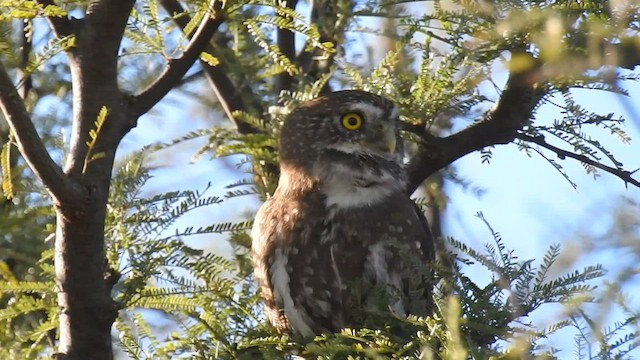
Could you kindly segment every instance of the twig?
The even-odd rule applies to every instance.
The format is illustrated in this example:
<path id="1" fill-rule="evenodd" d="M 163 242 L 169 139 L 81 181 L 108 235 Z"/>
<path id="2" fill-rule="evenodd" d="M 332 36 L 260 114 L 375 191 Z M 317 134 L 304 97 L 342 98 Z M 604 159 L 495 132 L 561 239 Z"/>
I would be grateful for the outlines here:
<path id="1" fill-rule="evenodd" d="M 163 73 L 151 84 L 138 95 L 133 98 L 132 108 L 135 117 L 142 115 L 148 111 L 167 94 L 186 73 L 198 58 L 222 22 L 221 18 L 217 15 L 221 9 L 222 3 L 218 1 L 214 1 L 214 5 L 216 12 L 213 19 L 207 12 L 204 17 L 192 39 L 181 57 L 170 60 Z"/>
<path id="2" fill-rule="evenodd" d="M 292 31 L 278 27 L 277 30 L 277 44 L 279 49 L 282 54 L 293 62 L 295 59 L 295 35 Z M 276 76 L 275 83 L 276 93 L 279 94 L 283 91 L 291 89 L 293 82 L 293 78 L 286 70 Z M 284 6 L 290 9 L 295 10 L 298 0 L 285 0 Z"/>
<path id="3" fill-rule="evenodd" d="M 309 41 L 309 37 L 301 47 L 296 59 L 297 64 L 301 67 L 303 72 L 313 80 L 318 80 L 325 74 L 330 72 L 335 60 L 335 53 L 331 54 L 324 54 L 323 60 L 318 60 L 321 58 L 319 49 L 315 48 L 310 51 L 306 51 Z M 312 0 L 310 5 L 311 9 L 310 18 L 310 23 L 321 24 L 337 24 L 335 11 L 332 11 L 335 6 L 318 0 Z M 318 27 L 320 42 L 330 42 L 336 44 L 341 42 L 335 38 L 338 31 L 328 29 L 327 25 Z M 325 94 L 332 91 L 330 83 L 327 81 L 319 94 Z M 346 19 L 341 21 L 345 23 Z"/>
<path id="4" fill-rule="evenodd" d="M 28 94 L 32 87 L 32 81 L 31 74 L 27 73 L 27 69 L 29 62 L 29 56 L 31 52 L 32 48 L 32 35 L 28 34 L 29 27 L 32 26 L 32 22 L 23 22 L 22 27 L 22 42 L 21 51 L 20 68 L 23 74 L 24 78 L 22 81 L 22 85 L 20 90 L 20 94 L 23 99 L 27 98 Z"/>
<path id="5" fill-rule="evenodd" d="M 634 172 L 608 166 L 597 161 L 591 159 L 586 156 L 565 150 L 552 145 L 546 142 L 543 136 L 532 136 L 521 133 L 517 133 L 516 138 L 525 141 L 537 144 L 539 146 L 547 149 L 557 154 L 558 158 L 563 159 L 567 158 L 572 158 L 584 163 L 595 167 L 614 175 L 623 180 L 625 184 L 630 183 L 640 188 L 640 182 L 632 177 Z"/>
<path id="6" fill-rule="evenodd" d="M 247 103 L 241 94 L 251 94 L 252 92 L 248 86 L 238 89 L 227 74 L 229 71 L 222 58 L 221 61 L 217 66 L 211 66 L 202 61 L 201 62 L 205 75 L 224 111 L 227 116 L 236 126 L 239 133 L 253 133 L 258 132 L 251 125 L 234 118 L 233 111 L 243 111 L 255 114 L 262 114 L 262 109 L 260 103 L 255 101 Z M 162 5 L 169 14 L 172 15 L 174 22 L 183 29 L 191 20 L 189 16 L 185 13 L 181 4 L 176 0 L 160 0 Z M 217 57 L 218 51 L 208 42 L 204 50 Z"/>
<path id="7" fill-rule="evenodd" d="M 59 202 L 67 201 L 71 203 L 83 200 L 84 196 L 83 188 L 66 177 L 61 168 L 52 159 L 44 145 L 35 128 L 20 96 L 10 78 L 3 64 L 0 61 L 0 106 L 17 141 L 19 150 L 32 170 L 42 181 L 55 200 Z"/>

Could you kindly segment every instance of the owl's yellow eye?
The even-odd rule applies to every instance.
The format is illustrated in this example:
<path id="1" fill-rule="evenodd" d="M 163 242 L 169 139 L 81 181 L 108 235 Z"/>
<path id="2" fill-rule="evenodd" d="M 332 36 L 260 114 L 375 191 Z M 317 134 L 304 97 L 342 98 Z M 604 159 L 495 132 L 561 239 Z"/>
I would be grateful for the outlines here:
<path id="1" fill-rule="evenodd" d="M 361 114 L 355 112 L 351 112 L 342 116 L 341 121 L 342 125 L 345 129 L 353 131 L 353 130 L 357 130 L 362 126 L 363 122 L 363 118 Z"/>

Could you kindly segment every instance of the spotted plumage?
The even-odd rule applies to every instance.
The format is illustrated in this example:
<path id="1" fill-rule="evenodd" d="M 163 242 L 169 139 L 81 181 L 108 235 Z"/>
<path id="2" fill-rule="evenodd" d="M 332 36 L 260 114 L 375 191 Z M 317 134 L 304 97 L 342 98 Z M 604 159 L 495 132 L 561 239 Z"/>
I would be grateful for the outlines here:
<path id="1" fill-rule="evenodd" d="M 340 91 L 306 102 L 290 114 L 283 125 L 280 142 L 280 178 L 276 191 L 259 210 L 252 233 L 255 275 L 265 302 L 267 316 L 275 327 L 298 336 L 309 336 L 323 332 L 335 332 L 342 328 L 361 325 L 356 315 L 360 307 L 380 308 L 374 293 L 381 288 L 386 296 L 385 312 L 389 309 L 399 315 L 412 314 L 423 315 L 429 310 L 430 287 L 416 267 L 424 267 L 433 257 L 433 242 L 425 219 L 405 193 L 406 178 L 402 161 L 401 143 L 397 126 L 398 110 L 392 103 L 384 98 L 364 91 Z M 363 295 L 361 302 L 354 301 L 358 294 Z"/>

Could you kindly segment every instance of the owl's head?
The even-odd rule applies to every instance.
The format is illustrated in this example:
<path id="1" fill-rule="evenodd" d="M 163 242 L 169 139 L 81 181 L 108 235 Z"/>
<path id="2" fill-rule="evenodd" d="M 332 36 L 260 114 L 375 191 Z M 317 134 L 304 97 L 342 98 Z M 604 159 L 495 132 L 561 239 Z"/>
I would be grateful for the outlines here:
<path id="1" fill-rule="evenodd" d="M 397 126 L 398 111 L 395 105 L 384 97 L 360 90 L 347 90 L 334 92 L 307 102 L 293 111 L 285 121 L 281 132 L 280 147 L 281 164 L 299 166 L 310 168 L 318 161 L 318 157 L 328 152 L 358 157 L 367 156 L 374 157 L 396 162 L 401 161 L 401 143 Z"/>

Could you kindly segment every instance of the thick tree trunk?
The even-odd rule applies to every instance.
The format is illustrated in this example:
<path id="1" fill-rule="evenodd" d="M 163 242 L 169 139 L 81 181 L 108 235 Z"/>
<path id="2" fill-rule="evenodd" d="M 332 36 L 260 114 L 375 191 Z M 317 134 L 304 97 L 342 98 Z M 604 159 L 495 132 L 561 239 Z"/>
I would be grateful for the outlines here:
<path id="1" fill-rule="evenodd" d="M 104 202 L 97 202 L 90 196 L 84 208 L 76 208 L 72 206 L 63 206 L 57 209 L 57 222 L 55 252 L 55 265 L 58 284 L 58 303 L 60 307 L 60 341 L 58 350 L 64 359 L 82 359 L 105 360 L 112 359 L 111 326 L 117 314 L 110 293 L 110 287 L 104 279 L 105 269 L 105 256 L 103 231 L 104 227 L 105 206 Z"/>
<path id="2" fill-rule="evenodd" d="M 121 140 L 134 124 L 123 96 L 117 86 L 116 60 L 110 59 L 110 67 L 105 67 L 105 60 L 92 59 L 96 51 L 85 54 L 84 61 L 71 61 L 74 95 L 74 118 L 70 153 L 64 171 L 67 176 L 79 183 L 83 191 L 83 197 L 56 202 L 57 222 L 55 252 L 55 268 L 59 288 L 58 301 L 61 310 L 59 354 L 66 359 L 109 359 L 113 358 L 111 342 L 111 327 L 117 315 L 117 309 L 111 297 L 112 282 L 107 279 L 109 271 L 106 261 L 104 231 L 112 169 L 116 150 Z M 108 111 L 99 132 L 96 121 L 102 108 Z M 91 149 L 86 145 L 93 140 L 87 135 L 93 130 L 97 132 L 97 138 Z M 79 36 L 78 42 L 90 41 Z M 102 155 L 92 160 L 96 154 Z"/>
<path id="3" fill-rule="evenodd" d="M 73 89 L 73 120 L 69 154 L 64 167 L 64 175 L 80 188 L 82 197 L 61 199 L 54 196 L 57 218 L 55 253 L 55 266 L 58 288 L 58 303 L 61 311 L 59 330 L 59 357 L 67 360 L 108 360 L 113 358 L 111 335 L 111 327 L 117 315 L 117 309 L 111 297 L 112 281 L 107 281 L 108 267 L 106 262 L 104 231 L 112 169 L 116 150 L 124 135 L 134 126 L 136 117 L 130 114 L 125 98 L 118 86 L 118 53 L 123 32 L 134 0 L 112 2 L 96 0 L 89 5 L 85 18 L 70 23 L 76 38 L 76 47 L 69 52 L 69 60 Z M 96 122 L 102 109 L 106 109 L 107 114 L 99 129 Z M 94 140 L 89 134 L 92 130 L 98 134 Z"/>
<path id="4" fill-rule="evenodd" d="M 61 312 L 59 329 L 60 333 L 59 356 L 65 359 L 112 359 L 111 327 L 117 315 L 117 309 L 111 297 L 112 282 L 106 280 L 109 271 L 105 256 L 105 242 L 104 233 L 108 196 L 115 153 L 119 143 L 133 123 L 127 120 L 126 109 L 122 101 L 122 97 L 115 83 L 115 76 L 108 81 L 102 81 L 90 67 L 83 63 L 77 65 L 72 63 L 72 73 L 74 77 L 74 127 L 72 135 L 71 150 L 65 169 L 66 175 L 81 185 L 83 197 L 56 201 L 57 218 L 55 252 L 55 268 L 58 287 L 58 302 Z M 89 153 L 86 144 L 89 132 L 96 127 L 95 122 L 102 107 L 107 109 L 108 114 L 100 131 L 94 148 Z M 103 155 L 92 161 L 87 161 L 95 154 Z"/>

